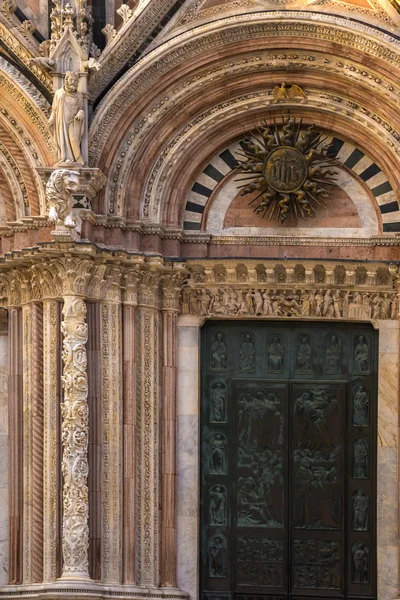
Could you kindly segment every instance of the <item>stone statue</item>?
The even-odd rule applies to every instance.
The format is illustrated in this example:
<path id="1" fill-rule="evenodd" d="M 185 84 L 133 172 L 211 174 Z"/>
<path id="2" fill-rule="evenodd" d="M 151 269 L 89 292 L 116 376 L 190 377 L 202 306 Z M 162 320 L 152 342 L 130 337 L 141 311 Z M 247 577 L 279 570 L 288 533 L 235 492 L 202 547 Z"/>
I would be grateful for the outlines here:
<path id="1" fill-rule="evenodd" d="M 79 184 L 79 174 L 73 171 L 61 169 L 57 169 L 52 173 L 46 186 L 46 190 L 45 194 L 49 221 L 70 228 L 75 228 L 75 223 L 72 217 L 72 209 L 74 200 L 72 194 L 78 190 Z"/>
<path id="2" fill-rule="evenodd" d="M 81 152 L 81 143 L 84 131 L 84 124 L 85 114 L 83 108 L 83 95 L 78 90 L 79 75 L 77 73 L 67 72 L 65 76 L 64 86 L 55 92 L 49 124 L 55 143 L 57 150 L 57 161 L 56 166 L 84 166 L 84 161 Z"/>

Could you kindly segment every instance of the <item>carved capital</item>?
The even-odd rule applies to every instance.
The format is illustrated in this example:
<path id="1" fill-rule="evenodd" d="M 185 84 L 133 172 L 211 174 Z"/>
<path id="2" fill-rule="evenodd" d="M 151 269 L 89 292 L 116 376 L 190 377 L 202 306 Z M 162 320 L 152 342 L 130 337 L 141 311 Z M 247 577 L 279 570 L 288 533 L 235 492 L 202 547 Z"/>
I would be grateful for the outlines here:
<path id="1" fill-rule="evenodd" d="M 158 271 L 154 270 L 144 270 L 140 272 L 138 291 L 138 305 L 151 307 L 158 309 L 160 304 L 160 275 Z"/>
<path id="2" fill-rule="evenodd" d="M 138 287 L 140 276 L 138 269 L 132 268 L 127 270 L 124 274 L 122 282 L 123 298 L 123 302 L 126 304 L 130 304 L 134 306 L 138 305 Z"/>
<path id="3" fill-rule="evenodd" d="M 182 291 L 182 287 L 187 278 L 187 274 L 184 270 L 183 272 L 172 273 L 166 274 L 162 276 L 162 311 L 173 311 L 180 312 L 180 299 Z"/>
<path id="4" fill-rule="evenodd" d="M 64 258 L 52 263 L 52 267 L 54 266 L 60 279 L 62 287 L 62 296 L 69 296 L 74 295 L 83 296 L 87 296 L 88 285 L 94 266 L 93 262 L 89 260 L 80 258 Z"/>

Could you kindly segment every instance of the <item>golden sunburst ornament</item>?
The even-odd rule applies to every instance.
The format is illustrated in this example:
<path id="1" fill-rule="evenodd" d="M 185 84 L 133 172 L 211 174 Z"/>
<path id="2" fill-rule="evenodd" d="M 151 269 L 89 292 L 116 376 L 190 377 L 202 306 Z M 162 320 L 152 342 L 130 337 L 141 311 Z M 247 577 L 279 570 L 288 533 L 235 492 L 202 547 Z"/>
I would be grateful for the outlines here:
<path id="1" fill-rule="evenodd" d="M 248 205 L 256 203 L 254 212 L 270 219 L 275 215 L 278 221 L 284 222 L 289 215 L 305 217 L 315 215 L 316 207 L 327 203 L 330 194 L 323 184 L 335 185 L 334 176 L 338 172 L 329 168 L 338 162 L 329 157 L 330 144 L 326 144 L 326 138 L 314 125 L 305 130 L 301 127 L 303 122 L 287 117 L 279 125 L 275 119 L 272 126 L 265 123 L 246 139 L 243 148 L 244 159 L 239 162 L 237 171 L 248 175 L 236 181 L 246 181 L 241 187 L 243 196 L 257 191 L 259 192 Z"/>

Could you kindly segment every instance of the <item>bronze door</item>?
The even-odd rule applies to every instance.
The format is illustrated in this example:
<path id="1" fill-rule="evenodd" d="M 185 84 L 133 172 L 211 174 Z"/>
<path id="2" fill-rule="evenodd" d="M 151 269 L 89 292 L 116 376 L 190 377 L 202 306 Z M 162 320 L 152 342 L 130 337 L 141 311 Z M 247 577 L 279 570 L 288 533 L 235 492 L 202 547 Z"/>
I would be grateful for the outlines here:
<path id="1" fill-rule="evenodd" d="M 201 485 L 200 596 L 202 600 L 276 600 L 286 598 L 376 598 L 376 406 L 377 336 L 371 325 L 351 324 L 276 322 L 211 322 L 203 326 L 202 337 L 201 453 Z"/>

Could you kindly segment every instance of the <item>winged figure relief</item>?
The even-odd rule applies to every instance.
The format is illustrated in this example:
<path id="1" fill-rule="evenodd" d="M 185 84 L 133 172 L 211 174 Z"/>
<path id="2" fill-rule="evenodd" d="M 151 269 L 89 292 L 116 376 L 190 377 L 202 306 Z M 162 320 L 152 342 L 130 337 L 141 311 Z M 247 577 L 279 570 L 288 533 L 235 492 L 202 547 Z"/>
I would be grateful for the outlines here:
<path id="1" fill-rule="evenodd" d="M 295 84 L 287 87 L 284 81 L 280 86 L 275 86 L 272 91 L 273 100 L 272 101 L 274 104 L 292 100 L 295 101 L 299 101 L 302 103 L 307 103 L 307 96 L 303 89 L 299 85 Z"/>

